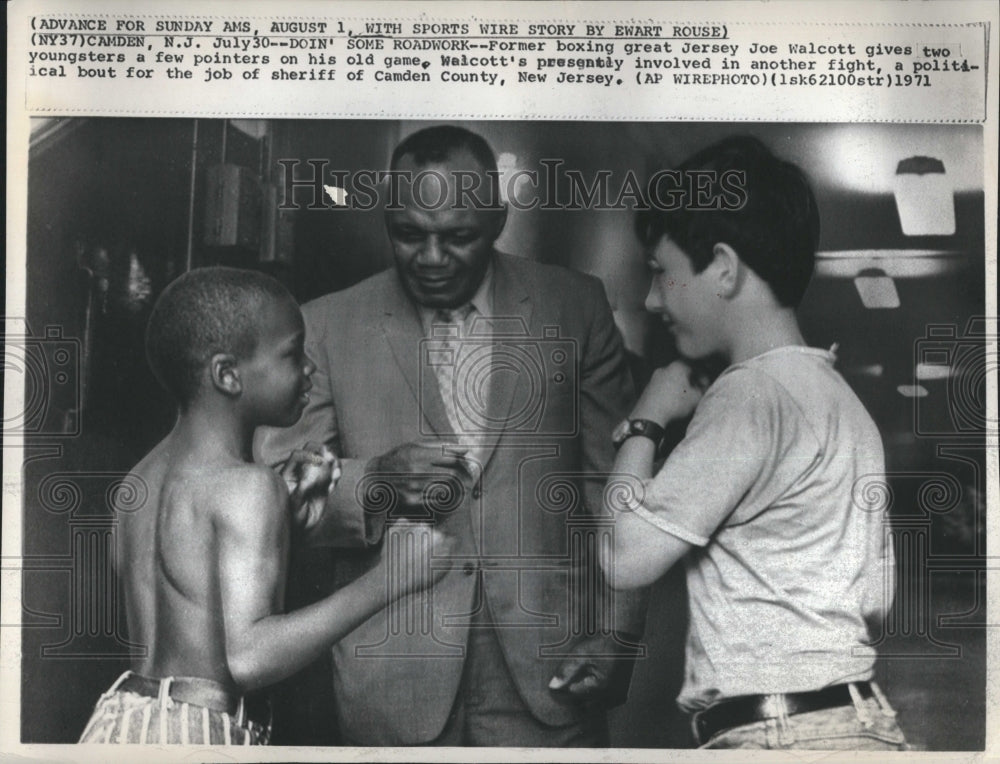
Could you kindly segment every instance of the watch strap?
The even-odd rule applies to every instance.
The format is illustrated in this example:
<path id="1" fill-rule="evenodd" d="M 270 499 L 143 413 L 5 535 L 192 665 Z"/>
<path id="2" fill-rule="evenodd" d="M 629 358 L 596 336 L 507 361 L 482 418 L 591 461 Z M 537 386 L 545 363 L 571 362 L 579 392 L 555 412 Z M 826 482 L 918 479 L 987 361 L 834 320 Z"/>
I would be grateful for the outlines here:
<path id="1" fill-rule="evenodd" d="M 632 437 L 644 437 L 650 439 L 658 449 L 666 434 L 664 428 L 658 424 L 650 420 L 644 419 L 630 419 L 625 422 L 621 432 L 617 432 L 613 442 L 617 450 L 626 440 Z"/>

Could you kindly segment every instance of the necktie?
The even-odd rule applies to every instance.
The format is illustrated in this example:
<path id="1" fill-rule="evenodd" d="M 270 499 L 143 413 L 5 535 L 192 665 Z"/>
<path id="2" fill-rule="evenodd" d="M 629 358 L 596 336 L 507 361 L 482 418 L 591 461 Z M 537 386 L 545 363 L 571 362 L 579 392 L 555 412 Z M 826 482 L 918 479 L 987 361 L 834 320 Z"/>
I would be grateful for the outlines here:
<path id="1" fill-rule="evenodd" d="M 450 362 L 435 365 L 435 370 L 444 407 L 458 445 L 466 447 L 465 460 L 466 466 L 474 482 L 479 479 L 485 454 L 482 449 L 483 436 L 489 431 L 489 421 L 486 416 L 492 370 L 492 342 L 489 334 L 473 330 L 478 312 L 474 306 L 467 305 L 456 309 L 440 310 L 435 313 L 432 335 L 437 347 Z"/>
<path id="2" fill-rule="evenodd" d="M 435 314 L 439 323 L 462 326 L 475 309 L 470 303 L 457 308 L 451 309 L 438 309 Z"/>
<path id="3" fill-rule="evenodd" d="M 433 333 L 434 338 L 440 341 L 440 347 L 450 352 L 451 363 L 438 364 L 435 368 L 441 395 L 449 421 L 455 434 L 463 441 L 462 434 L 467 434 L 470 428 L 466 420 L 461 413 L 462 408 L 468 410 L 469 399 L 462 381 L 464 376 L 460 367 L 464 357 L 463 341 L 466 337 L 465 324 L 474 309 L 470 304 L 453 309 L 439 309 L 435 314 Z"/>

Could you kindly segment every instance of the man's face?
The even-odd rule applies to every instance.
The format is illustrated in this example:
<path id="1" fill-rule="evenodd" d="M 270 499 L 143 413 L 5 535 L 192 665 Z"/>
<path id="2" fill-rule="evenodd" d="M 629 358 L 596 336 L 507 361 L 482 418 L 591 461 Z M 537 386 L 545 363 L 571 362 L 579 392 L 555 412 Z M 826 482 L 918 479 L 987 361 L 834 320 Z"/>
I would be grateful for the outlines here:
<path id="1" fill-rule="evenodd" d="M 265 304 L 258 318 L 260 329 L 256 348 L 251 356 L 238 362 L 243 382 L 244 394 L 261 423 L 276 426 L 289 426 L 298 420 L 308 402 L 308 392 L 312 386 L 310 378 L 316 367 L 306 354 L 304 348 L 304 328 L 302 316 L 297 306 L 289 299 L 273 298 Z"/>
<path id="2" fill-rule="evenodd" d="M 468 302 L 476 292 L 486 272 L 493 250 L 493 243 L 502 231 L 506 210 L 477 209 L 472 197 L 464 198 L 464 209 L 459 209 L 457 186 L 461 182 L 456 173 L 478 172 L 484 178 L 477 195 L 484 199 L 487 179 L 482 168 L 469 153 L 461 152 L 440 163 L 417 166 L 409 156 L 403 156 L 396 169 L 411 175 L 399 185 L 399 210 L 386 210 L 387 232 L 393 248 L 396 266 L 405 290 L 417 304 L 433 308 L 453 308 Z M 421 183 L 415 182 L 421 173 L 426 173 Z"/>
<path id="3" fill-rule="evenodd" d="M 645 305 L 647 311 L 660 315 L 674 337 L 678 352 L 692 360 L 702 359 L 720 351 L 717 329 L 722 300 L 712 280 L 714 271 L 711 265 L 699 273 L 695 273 L 690 259 L 667 235 L 663 235 L 652 252 L 649 264 L 653 276 Z"/>

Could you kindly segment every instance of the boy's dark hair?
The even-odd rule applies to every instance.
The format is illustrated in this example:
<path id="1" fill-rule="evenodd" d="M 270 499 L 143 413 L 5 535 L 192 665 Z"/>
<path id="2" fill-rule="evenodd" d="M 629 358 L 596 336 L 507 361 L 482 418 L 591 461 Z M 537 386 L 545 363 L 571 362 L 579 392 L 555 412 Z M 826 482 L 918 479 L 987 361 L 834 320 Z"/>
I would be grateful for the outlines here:
<path id="1" fill-rule="evenodd" d="M 147 326 L 145 342 L 148 361 L 156 378 L 184 410 L 197 393 L 203 368 L 215 353 L 231 353 L 243 359 L 255 352 L 259 334 L 259 318 L 267 301 L 275 298 L 293 300 L 286 288 L 273 278 L 258 272 L 226 267 L 207 267 L 193 270 L 179 277 L 167 286 L 156 301 Z"/>
<path id="2" fill-rule="evenodd" d="M 767 283 L 781 305 L 794 307 L 800 303 L 813 271 L 820 227 L 818 208 L 807 178 L 798 166 L 775 157 L 759 139 L 748 136 L 736 136 L 725 139 L 698 152 L 680 165 L 679 172 L 708 171 L 714 173 L 711 183 L 699 183 L 712 198 L 727 193 L 719 183 L 725 173 L 730 173 L 730 190 L 734 180 L 742 186 L 744 203 L 737 209 L 695 209 L 688 203 L 673 209 L 651 207 L 637 214 L 636 231 L 645 245 L 652 246 L 665 234 L 688 255 L 695 273 L 701 272 L 713 260 L 713 247 L 720 242 L 730 245 L 751 269 Z"/>

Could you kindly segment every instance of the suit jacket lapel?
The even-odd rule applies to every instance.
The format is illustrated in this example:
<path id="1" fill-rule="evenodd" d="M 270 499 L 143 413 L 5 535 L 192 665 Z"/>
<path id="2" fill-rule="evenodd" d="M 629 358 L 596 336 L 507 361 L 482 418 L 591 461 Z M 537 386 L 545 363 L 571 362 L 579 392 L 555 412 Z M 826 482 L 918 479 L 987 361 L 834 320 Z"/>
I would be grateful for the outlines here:
<path id="1" fill-rule="evenodd" d="M 455 435 L 448 419 L 434 370 L 421 358 L 423 329 L 418 312 L 397 280 L 393 280 L 390 298 L 382 319 L 382 328 L 396 364 L 406 381 L 426 422 L 435 433 L 445 436 Z M 510 257 L 498 254 L 495 260 L 492 327 L 494 331 L 494 363 L 501 360 L 504 345 L 521 345 L 535 336 L 532 322 L 533 305 L 525 285 Z M 504 430 L 502 423 L 507 421 L 513 402 L 525 393 L 525 374 L 514 372 L 500 371 L 491 375 L 487 407 L 488 420 L 499 424 L 487 432 L 481 441 L 481 453 L 483 466 L 488 463 Z"/>
<path id="2" fill-rule="evenodd" d="M 533 306 L 523 281 L 510 261 L 510 256 L 498 254 L 495 259 L 493 319 L 492 324 L 494 330 L 493 363 L 496 370 L 491 377 L 487 406 L 487 414 L 490 422 L 498 423 L 497 427 L 491 428 L 481 444 L 483 467 L 488 464 L 502 434 L 513 403 L 519 394 L 524 396 L 525 375 L 516 371 L 518 366 L 513 365 L 514 372 L 499 370 L 497 363 L 503 364 L 504 346 L 523 344 L 532 336 L 532 320 Z M 528 331 L 528 336 L 517 336 L 516 332 Z"/>
<path id="3" fill-rule="evenodd" d="M 424 350 L 422 343 L 424 339 L 423 328 L 416 308 L 402 289 L 397 280 L 392 280 L 393 290 L 382 318 L 382 329 L 396 364 L 406 381 L 422 415 L 433 432 L 443 435 L 453 435 L 433 369 L 422 361 L 421 354 Z M 378 381 L 372 379 L 373 391 Z M 358 352 L 364 352 L 364 348 L 359 348 Z"/>

